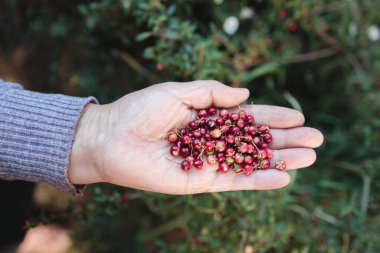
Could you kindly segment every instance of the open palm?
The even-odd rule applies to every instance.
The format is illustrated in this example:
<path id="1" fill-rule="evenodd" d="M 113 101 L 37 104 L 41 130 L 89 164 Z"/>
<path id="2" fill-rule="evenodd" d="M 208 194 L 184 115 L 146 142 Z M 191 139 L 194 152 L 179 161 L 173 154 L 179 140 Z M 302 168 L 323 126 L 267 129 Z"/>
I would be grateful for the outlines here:
<path id="1" fill-rule="evenodd" d="M 236 106 L 245 101 L 249 95 L 248 90 L 244 89 L 231 88 L 214 81 L 195 81 L 187 83 L 165 83 L 153 86 L 130 94 L 109 105 L 105 105 L 98 124 L 101 137 L 94 156 L 96 161 L 96 171 L 99 176 L 99 180 L 123 186 L 157 192 L 173 194 L 189 194 L 206 192 L 259 189 L 261 190 L 279 188 L 288 184 L 290 180 L 288 173 L 275 170 L 258 171 L 249 176 L 235 174 L 231 171 L 224 173 L 217 172 L 218 166 L 205 163 L 201 170 L 193 169 L 186 172 L 180 169 L 179 165 L 167 159 L 169 155 L 170 144 L 163 139 L 167 132 L 184 126 L 196 117 L 196 109 L 205 108 L 212 105 L 217 107 L 230 108 L 237 111 Z M 281 107 L 261 105 L 246 105 L 242 106 L 249 114 L 253 114 L 257 124 L 265 124 L 270 127 L 273 138 L 271 145 L 274 153 L 271 164 L 280 159 L 286 161 L 288 169 L 295 169 L 309 166 L 317 159 L 313 148 L 318 147 L 323 141 L 323 135 L 316 129 L 301 127 L 305 121 L 302 114 L 294 110 Z"/>

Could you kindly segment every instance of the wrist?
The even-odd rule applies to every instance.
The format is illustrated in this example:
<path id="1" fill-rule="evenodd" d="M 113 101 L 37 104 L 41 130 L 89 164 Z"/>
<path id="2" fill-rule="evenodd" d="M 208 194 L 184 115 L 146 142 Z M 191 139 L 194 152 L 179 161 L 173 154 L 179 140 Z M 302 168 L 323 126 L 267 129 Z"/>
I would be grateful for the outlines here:
<path id="1" fill-rule="evenodd" d="M 99 145 L 102 134 L 100 130 L 101 117 L 102 105 L 90 103 L 85 106 L 85 107 L 79 120 L 76 130 L 73 142 L 69 161 L 68 172 L 68 179 L 71 184 L 89 184 L 103 181 L 98 172 L 96 160 L 96 151 Z"/>

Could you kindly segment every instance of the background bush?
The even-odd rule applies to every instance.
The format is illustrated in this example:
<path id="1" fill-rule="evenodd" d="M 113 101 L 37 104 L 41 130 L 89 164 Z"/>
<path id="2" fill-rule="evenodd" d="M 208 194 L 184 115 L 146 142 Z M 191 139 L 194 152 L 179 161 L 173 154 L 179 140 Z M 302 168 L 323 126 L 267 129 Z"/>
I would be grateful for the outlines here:
<path id="1" fill-rule="evenodd" d="M 4 76 L 13 76 L 34 90 L 61 92 L 79 95 L 95 95 L 102 102 L 110 102 L 125 94 L 162 81 L 185 81 L 199 79 L 216 79 L 232 86 L 250 88 L 252 100 L 256 103 L 274 104 L 301 109 L 306 117 L 306 124 L 320 129 L 325 135 L 325 143 L 318 151 L 319 160 L 309 169 L 292 173 L 293 183 L 285 189 L 265 192 L 237 192 L 206 194 L 190 196 L 169 196 L 108 186 L 101 186 L 88 190 L 87 194 L 93 194 L 93 199 L 85 205 L 69 206 L 68 212 L 74 214 L 73 233 L 77 247 L 89 252 L 361 252 L 380 252 L 380 177 L 378 172 L 380 163 L 380 92 L 379 1 L 316 1 L 306 0 L 276 1 L 162 1 L 158 0 L 136 1 L 27 1 L 5 0 L 0 3 L 0 71 Z M 235 17 L 240 25 L 234 33 L 232 27 L 224 27 L 227 17 Z"/>

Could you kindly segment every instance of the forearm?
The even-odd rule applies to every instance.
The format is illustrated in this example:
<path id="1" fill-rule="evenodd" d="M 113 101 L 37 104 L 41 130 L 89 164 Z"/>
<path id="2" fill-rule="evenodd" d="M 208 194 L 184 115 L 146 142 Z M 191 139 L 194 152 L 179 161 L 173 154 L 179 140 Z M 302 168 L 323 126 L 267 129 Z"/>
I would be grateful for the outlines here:
<path id="1" fill-rule="evenodd" d="M 19 85 L 0 81 L 0 178 L 8 180 L 23 180 L 37 182 L 46 182 L 62 190 L 78 193 L 76 187 L 69 182 L 67 173 L 70 159 L 70 155 L 78 122 L 85 106 L 91 102 L 96 102 L 95 98 L 79 98 L 55 94 L 45 94 L 23 90 Z"/>

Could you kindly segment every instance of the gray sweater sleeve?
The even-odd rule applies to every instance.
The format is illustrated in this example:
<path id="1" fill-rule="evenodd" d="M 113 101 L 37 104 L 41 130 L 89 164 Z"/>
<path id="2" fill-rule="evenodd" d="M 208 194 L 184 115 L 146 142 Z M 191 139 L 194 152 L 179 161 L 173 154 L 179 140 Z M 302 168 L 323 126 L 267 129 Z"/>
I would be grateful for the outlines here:
<path id="1" fill-rule="evenodd" d="M 11 180 L 21 180 L 37 182 L 46 182 L 61 190 L 71 192 L 75 194 L 81 194 L 81 187 L 72 185 L 68 180 L 67 173 L 68 166 L 71 149 L 77 124 L 79 120 L 83 109 L 87 103 L 92 102 L 98 103 L 94 97 L 82 98 L 68 96 L 57 94 L 45 94 L 24 90 L 20 85 L 13 83 L 5 82 L 0 79 L 0 179 Z"/>

